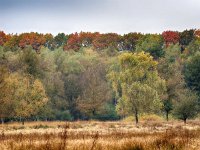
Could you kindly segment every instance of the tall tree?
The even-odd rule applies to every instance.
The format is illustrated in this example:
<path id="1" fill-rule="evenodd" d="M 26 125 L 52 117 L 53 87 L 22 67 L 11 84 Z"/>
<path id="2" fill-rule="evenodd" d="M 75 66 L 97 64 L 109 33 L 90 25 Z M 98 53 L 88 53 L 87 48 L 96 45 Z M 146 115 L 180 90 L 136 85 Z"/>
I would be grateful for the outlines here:
<path id="1" fill-rule="evenodd" d="M 80 112 L 77 105 L 77 101 L 76 101 L 79 96 L 80 96 L 82 89 L 80 85 L 80 79 L 78 75 L 72 74 L 65 77 L 64 82 L 64 96 L 67 103 L 67 107 L 71 115 L 73 115 L 74 119 L 80 119 L 81 115 L 80 117 Z"/>
<path id="2" fill-rule="evenodd" d="M 173 108 L 174 102 L 176 102 L 178 97 L 178 90 L 184 87 L 183 82 L 184 78 L 182 74 L 183 64 L 182 65 L 181 55 L 180 46 L 176 45 L 170 45 L 172 46 L 168 46 L 165 50 L 165 57 L 164 57 L 159 60 L 158 69 L 160 75 L 166 82 L 166 92 L 163 98 L 163 111 L 165 112 L 167 121 L 168 121 L 168 117 L 171 112 Z"/>
<path id="3" fill-rule="evenodd" d="M 23 118 L 23 122 L 22 122 L 24 125 L 24 119 L 33 115 L 37 114 L 37 113 L 41 107 L 45 105 L 47 103 L 48 99 L 46 95 L 45 90 L 42 84 L 39 80 L 35 80 L 28 76 L 21 76 L 20 74 L 16 73 L 13 74 L 11 74 L 6 80 L 10 92 L 9 94 L 13 97 L 11 97 L 14 101 L 14 109 L 13 109 L 15 118 L 16 117 L 21 117 Z"/>
<path id="4" fill-rule="evenodd" d="M 200 69 L 200 52 L 198 52 L 193 56 L 189 57 L 185 64 L 184 70 L 185 80 L 187 84 L 191 89 L 196 91 L 198 94 L 199 96 L 200 94 L 200 73 L 199 75 Z"/>
<path id="5" fill-rule="evenodd" d="M 96 64 L 96 65 L 89 67 L 83 74 L 81 80 L 83 88 L 84 89 L 79 98 L 78 96 L 77 103 L 79 108 L 81 112 L 85 114 L 86 116 L 90 118 L 94 118 L 96 114 L 96 111 L 101 107 L 108 101 L 111 99 L 111 94 L 108 83 L 106 82 L 105 73 L 105 69 L 103 65 L 104 64 Z"/>
<path id="6" fill-rule="evenodd" d="M 12 109 L 13 111 L 13 106 L 14 100 L 13 102 L 12 96 L 10 92 L 9 86 L 7 82 L 6 82 L 9 75 L 9 72 L 7 67 L 3 64 L 1 64 L 0 67 L 0 75 L 1 73 L 0 80 L 0 118 L 2 123 L 4 123 L 4 119 L 8 117 L 12 117 L 13 114 Z"/>
<path id="7" fill-rule="evenodd" d="M 113 83 L 113 85 L 117 85 L 120 80 L 120 82 L 122 90 L 122 97 L 123 98 L 119 99 L 125 102 L 118 102 L 118 105 L 123 104 L 130 114 L 134 114 L 135 118 L 136 124 L 138 124 L 138 115 L 143 112 L 152 112 L 160 108 L 161 104 L 160 97 L 165 89 L 165 83 L 158 75 L 156 67 L 157 66 L 157 62 L 153 60 L 153 58 L 148 54 L 146 54 L 143 52 L 139 53 L 124 53 L 119 56 L 119 63 L 120 67 L 119 72 L 111 71 L 109 77 Z"/>

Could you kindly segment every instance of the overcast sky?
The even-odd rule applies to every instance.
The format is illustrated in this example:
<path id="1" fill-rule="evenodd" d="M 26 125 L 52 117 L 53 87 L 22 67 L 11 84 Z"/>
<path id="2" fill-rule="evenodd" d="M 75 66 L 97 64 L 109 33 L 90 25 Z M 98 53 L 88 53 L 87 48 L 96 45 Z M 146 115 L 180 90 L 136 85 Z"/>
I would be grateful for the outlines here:
<path id="1" fill-rule="evenodd" d="M 60 32 L 69 33 L 84 31 L 99 32 L 115 32 L 121 34 L 132 32 L 152 33 L 161 32 L 165 30 L 176 30 L 181 31 L 185 29 L 196 28 L 200 28 L 200 0 L 0 0 L 0 29 L 8 33 L 17 33 L 35 31 L 33 32 L 51 33 L 56 34 Z"/>

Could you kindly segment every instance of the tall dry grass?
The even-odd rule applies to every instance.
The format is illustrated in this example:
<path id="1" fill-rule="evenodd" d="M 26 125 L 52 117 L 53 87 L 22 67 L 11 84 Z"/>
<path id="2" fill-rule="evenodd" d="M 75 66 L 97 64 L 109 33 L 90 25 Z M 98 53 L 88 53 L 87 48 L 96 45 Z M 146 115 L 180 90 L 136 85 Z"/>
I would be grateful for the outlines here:
<path id="1" fill-rule="evenodd" d="M 61 122 L 51 122 L 27 123 L 23 128 L 17 123 L 12 124 L 8 124 L 3 127 L 1 125 L 0 142 L 0 149 L 3 150 L 60 150 L 196 150 L 200 149 L 200 127 L 198 121 L 191 121 L 186 127 L 180 122 L 168 122 L 170 123 L 162 122 L 142 122 L 139 127 L 135 127 L 134 123 L 126 122 L 98 122 L 94 121 L 88 122 L 83 122 L 71 122 L 67 123 Z"/>

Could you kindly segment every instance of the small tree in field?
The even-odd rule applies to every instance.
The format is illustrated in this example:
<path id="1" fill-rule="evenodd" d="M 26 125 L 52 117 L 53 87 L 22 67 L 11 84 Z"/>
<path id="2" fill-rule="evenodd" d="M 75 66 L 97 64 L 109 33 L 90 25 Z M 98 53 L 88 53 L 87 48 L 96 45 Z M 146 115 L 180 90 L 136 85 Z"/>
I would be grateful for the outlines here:
<path id="1" fill-rule="evenodd" d="M 116 88 L 120 81 L 121 91 L 121 97 L 123 98 L 119 99 L 124 102 L 118 102 L 117 106 L 118 110 L 120 110 L 119 108 L 122 103 L 123 105 L 123 109 L 125 108 L 130 114 L 134 114 L 136 125 L 138 122 L 138 117 L 139 113 L 146 112 L 150 112 L 161 109 L 160 108 L 160 96 L 165 90 L 165 83 L 158 75 L 156 68 L 157 62 L 152 59 L 154 58 L 149 55 L 150 54 L 146 54 L 143 52 L 139 53 L 124 53 L 119 56 L 119 68 L 120 69 L 111 71 L 108 76 L 112 82 L 112 84 L 116 93 L 120 92 Z"/>
<path id="2" fill-rule="evenodd" d="M 198 96 L 190 90 L 186 89 L 183 90 L 179 92 L 179 97 L 177 102 L 176 103 L 174 107 L 174 116 L 178 118 L 179 119 L 183 120 L 186 125 L 186 120 L 192 118 L 196 116 L 198 112 Z"/>

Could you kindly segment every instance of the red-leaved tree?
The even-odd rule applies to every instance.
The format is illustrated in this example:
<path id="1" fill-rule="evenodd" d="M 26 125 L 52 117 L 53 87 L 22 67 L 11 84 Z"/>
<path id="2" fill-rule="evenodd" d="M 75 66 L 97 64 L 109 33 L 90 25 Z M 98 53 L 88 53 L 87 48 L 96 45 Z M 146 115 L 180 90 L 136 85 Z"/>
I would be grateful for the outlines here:
<path id="1" fill-rule="evenodd" d="M 38 51 L 39 50 L 41 46 L 45 44 L 46 40 L 44 36 L 44 35 L 32 32 L 30 33 L 24 33 L 19 36 L 20 40 L 19 43 L 19 47 L 21 48 L 25 48 L 26 45 L 31 45 L 33 48 L 34 49 Z"/>
<path id="2" fill-rule="evenodd" d="M 0 31 L 0 46 L 3 46 L 5 42 L 6 43 L 11 37 L 10 35 L 6 35 L 3 31 Z"/>
<path id="3" fill-rule="evenodd" d="M 162 34 L 166 47 L 167 46 L 171 44 L 175 44 L 179 42 L 180 39 L 179 34 L 178 32 L 174 31 L 164 31 Z"/>

